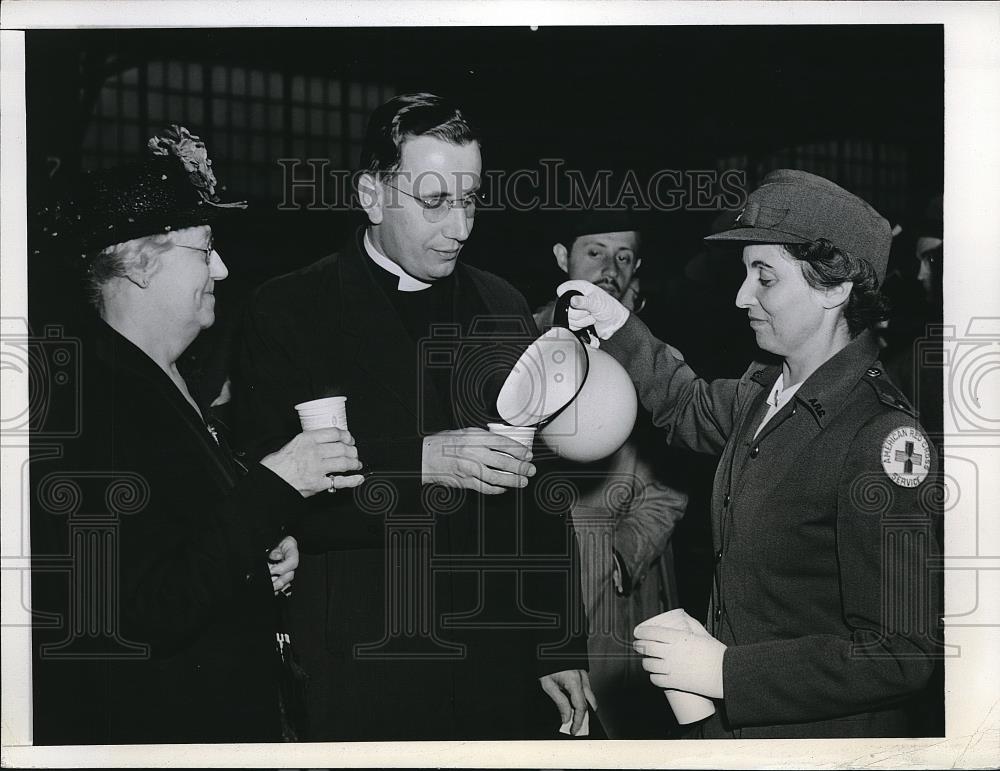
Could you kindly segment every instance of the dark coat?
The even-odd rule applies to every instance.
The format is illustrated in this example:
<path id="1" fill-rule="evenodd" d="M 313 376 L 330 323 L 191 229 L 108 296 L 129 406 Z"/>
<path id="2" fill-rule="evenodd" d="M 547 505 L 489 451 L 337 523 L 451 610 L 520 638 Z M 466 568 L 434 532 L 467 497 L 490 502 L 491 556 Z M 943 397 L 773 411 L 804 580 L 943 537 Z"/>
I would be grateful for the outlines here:
<path id="1" fill-rule="evenodd" d="M 83 379 L 79 436 L 62 443 L 63 457 L 48 454 L 43 432 L 36 440 L 37 456 L 32 466 L 34 555 L 36 559 L 36 607 L 64 614 L 65 622 L 52 629 L 36 627 L 35 738 L 38 743 L 108 743 L 264 741 L 280 739 L 274 626 L 275 603 L 267 568 L 267 552 L 283 537 L 286 520 L 303 505 L 300 494 L 259 463 L 242 472 L 166 374 L 138 348 L 100 321 L 85 338 L 79 364 Z M 50 570 L 72 564 L 73 572 Z"/>
<path id="2" fill-rule="evenodd" d="M 308 675 L 309 740 L 513 738 L 553 735 L 559 723 L 556 708 L 540 690 L 539 675 L 586 666 L 585 632 L 578 586 L 569 594 L 572 540 L 565 513 L 536 453 L 539 473 L 526 490 L 491 496 L 421 484 L 422 440 L 433 432 L 494 422 L 497 379 L 536 335 L 523 297 L 501 278 L 460 263 L 452 276 L 451 324 L 415 342 L 363 250 L 360 231 L 340 252 L 262 286 L 252 299 L 246 319 L 236 394 L 238 422 L 252 454 L 261 454 L 300 431 L 294 404 L 328 395 L 346 395 L 348 423 L 366 469 L 374 472 L 360 488 L 310 500 L 313 510 L 296 533 L 304 553 L 293 600 L 293 639 Z"/>
<path id="3" fill-rule="evenodd" d="M 828 737 L 908 735 L 906 702 L 926 685 L 938 646 L 939 591 L 930 571 L 934 556 L 933 515 L 940 498 L 932 445 L 917 462 L 929 466 L 927 477 L 911 476 L 901 484 L 893 481 L 882 464 L 884 443 L 898 427 L 923 433 L 909 405 L 882 374 L 873 337 L 865 332 L 815 371 L 754 439 L 766 409 L 765 399 L 781 372 L 776 365 L 753 364 L 739 380 L 702 381 L 633 317 L 604 347 L 630 370 L 642 401 L 675 445 L 721 455 L 714 486 L 712 511 L 716 572 L 707 629 L 727 646 L 723 670 L 725 699 L 716 715 L 699 728 L 704 736 L 771 737 Z"/>

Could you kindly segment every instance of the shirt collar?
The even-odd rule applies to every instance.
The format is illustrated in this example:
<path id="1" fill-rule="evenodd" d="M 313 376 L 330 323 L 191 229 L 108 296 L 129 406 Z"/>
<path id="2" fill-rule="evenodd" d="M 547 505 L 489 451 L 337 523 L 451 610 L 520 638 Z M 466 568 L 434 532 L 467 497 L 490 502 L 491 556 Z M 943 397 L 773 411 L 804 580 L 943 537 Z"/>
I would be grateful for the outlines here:
<path id="1" fill-rule="evenodd" d="M 798 401 L 803 404 L 821 426 L 830 420 L 839 410 L 848 395 L 878 358 L 878 343 L 871 331 L 865 330 L 840 351 L 828 360 L 802 383 L 795 396 Z"/>
<path id="2" fill-rule="evenodd" d="M 363 240 L 365 250 L 371 260 L 382 269 L 398 277 L 397 291 L 412 292 L 421 291 L 429 288 L 431 284 L 418 280 L 404 271 L 402 267 L 379 251 L 372 242 L 366 228 Z"/>
<path id="3" fill-rule="evenodd" d="M 794 396 L 807 410 L 821 427 L 839 410 L 850 391 L 861 379 L 878 358 L 878 343 L 871 331 L 864 331 L 799 384 Z M 780 364 L 761 365 L 751 374 L 750 379 L 767 390 L 766 402 L 773 399 L 774 388 L 783 373 Z"/>

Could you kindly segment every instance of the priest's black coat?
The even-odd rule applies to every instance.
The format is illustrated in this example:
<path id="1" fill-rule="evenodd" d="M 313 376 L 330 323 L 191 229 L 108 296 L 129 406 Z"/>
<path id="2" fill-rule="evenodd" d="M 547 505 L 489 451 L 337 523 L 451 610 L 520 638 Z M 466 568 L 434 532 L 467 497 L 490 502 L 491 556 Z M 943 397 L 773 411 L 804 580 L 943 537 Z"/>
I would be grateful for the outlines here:
<path id="1" fill-rule="evenodd" d="M 526 489 L 491 496 L 420 483 L 422 438 L 437 431 L 484 425 L 494 419 L 498 383 L 536 332 L 525 300 L 510 284 L 491 274 L 460 263 L 450 278 L 434 290 L 447 301 L 424 336 L 415 335 L 397 304 L 405 298 L 393 298 L 388 276 L 364 254 L 361 230 L 340 251 L 298 271 L 270 281 L 255 293 L 245 318 L 236 391 L 238 431 L 255 457 L 269 451 L 300 431 L 294 404 L 326 396 L 347 395 L 348 423 L 369 477 L 361 487 L 315 498 L 297 533 L 304 554 L 293 596 L 294 640 L 308 675 L 309 738 L 313 740 L 497 739 L 556 737 L 560 719 L 555 706 L 541 691 L 539 675 L 586 667 L 585 629 L 577 575 L 572 566 L 573 541 L 558 478 L 549 473 L 537 447 L 538 473 Z"/>

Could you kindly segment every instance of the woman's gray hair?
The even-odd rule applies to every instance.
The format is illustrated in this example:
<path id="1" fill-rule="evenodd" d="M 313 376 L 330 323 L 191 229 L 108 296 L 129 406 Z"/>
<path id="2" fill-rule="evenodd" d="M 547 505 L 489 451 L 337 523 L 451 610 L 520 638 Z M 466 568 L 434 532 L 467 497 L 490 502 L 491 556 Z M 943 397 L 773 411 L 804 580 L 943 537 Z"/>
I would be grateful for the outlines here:
<path id="1" fill-rule="evenodd" d="M 113 279 L 126 277 L 132 269 L 146 269 L 151 259 L 169 250 L 174 244 L 174 231 L 137 238 L 108 246 L 88 256 L 88 266 L 85 284 L 87 301 L 98 311 L 102 311 L 104 302 L 104 287 Z"/>

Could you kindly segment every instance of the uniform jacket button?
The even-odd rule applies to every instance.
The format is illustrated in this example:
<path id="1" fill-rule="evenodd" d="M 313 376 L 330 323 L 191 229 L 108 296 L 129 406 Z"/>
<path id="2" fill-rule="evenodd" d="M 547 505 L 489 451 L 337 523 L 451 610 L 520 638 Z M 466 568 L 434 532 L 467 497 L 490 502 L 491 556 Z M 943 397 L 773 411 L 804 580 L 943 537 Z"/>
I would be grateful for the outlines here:
<path id="1" fill-rule="evenodd" d="M 718 550 L 715 556 L 716 556 L 716 560 L 717 562 L 721 561 L 721 560 L 723 556 L 723 552 L 720 548 L 720 550 Z"/>
<path id="2" fill-rule="evenodd" d="M 722 613 L 721 608 L 716 608 L 714 616 L 716 621 L 718 621 L 721 619 L 721 615 Z"/>
<path id="3" fill-rule="evenodd" d="M 756 458 L 759 454 L 759 446 L 755 446 L 751 451 L 750 456 L 752 458 Z"/>
<path id="4" fill-rule="evenodd" d="M 252 580 L 252 573 L 249 572 L 245 574 L 245 582 L 250 583 Z"/>
<path id="5" fill-rule="evenodd" d="M 728 508 L 730 504 L 731 500 L 731 498 L 729 494 L 728 493 L 724 495 L 723 502 L 723 507 Z"/>

